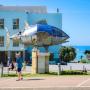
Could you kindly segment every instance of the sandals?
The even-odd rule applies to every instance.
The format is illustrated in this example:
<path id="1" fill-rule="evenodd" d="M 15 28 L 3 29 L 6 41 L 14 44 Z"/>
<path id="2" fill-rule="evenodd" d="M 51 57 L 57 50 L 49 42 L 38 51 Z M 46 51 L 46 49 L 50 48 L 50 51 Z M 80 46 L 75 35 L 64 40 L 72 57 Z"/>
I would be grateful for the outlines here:
<path id="1" fill-rule="evenodd" d="M 20 79 L 23 80 L 23 78 Z"/>
<path id="2" fill-rule="evenodd" d="M 17 79 L 16 81 L 24 80 L 23 79 L 22 77 L 21 79 Z"/>

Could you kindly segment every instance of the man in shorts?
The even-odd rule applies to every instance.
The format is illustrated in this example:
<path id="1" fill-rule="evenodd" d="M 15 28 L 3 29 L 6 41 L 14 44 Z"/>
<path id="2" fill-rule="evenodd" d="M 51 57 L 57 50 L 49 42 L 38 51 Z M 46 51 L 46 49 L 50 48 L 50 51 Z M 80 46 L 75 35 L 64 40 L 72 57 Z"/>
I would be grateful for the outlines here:
<path id="1" fill-rule="evenodd" d="M 21 70 L 22 72 L 23 63 L 23 57 L 22 59 L 21 55 L 20 52 L 16 53 L 16 59 L 17 67 L 18 79 L 15 81 L 19 81 L 23 79 L 22 74 Z"/>

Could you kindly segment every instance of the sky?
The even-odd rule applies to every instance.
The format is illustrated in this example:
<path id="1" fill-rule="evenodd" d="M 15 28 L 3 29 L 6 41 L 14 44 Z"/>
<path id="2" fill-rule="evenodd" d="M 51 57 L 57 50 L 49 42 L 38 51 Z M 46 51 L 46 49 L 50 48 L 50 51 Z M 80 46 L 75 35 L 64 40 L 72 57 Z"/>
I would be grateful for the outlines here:
<path id="1" fill-rule="evenodd" d="M 90 0 L 0 0 L 0 4 L 2 5 L 11 6 L 15 5 L 13 6 L 44 6 L 42 5 L 47 6 L 48 12 L 51 12 L 49 13 L 54 12 L 52 13 L 56 12 L 56 10 L 58 7 L 61 14 L 62 12 L 62 27 L 63 31 L 65 31 L 70 37 L 69 42 L 65 44 L 68 45 L 88 45 L 89 47 L 90 43 Z"/>

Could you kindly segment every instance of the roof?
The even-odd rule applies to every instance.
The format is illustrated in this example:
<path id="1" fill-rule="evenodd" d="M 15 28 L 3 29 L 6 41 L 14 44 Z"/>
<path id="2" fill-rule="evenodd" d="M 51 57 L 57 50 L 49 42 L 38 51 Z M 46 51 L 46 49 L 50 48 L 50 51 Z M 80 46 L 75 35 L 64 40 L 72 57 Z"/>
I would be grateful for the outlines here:
<path id="1" fill-rule="evenodd" d="M 47 10 L 46 6 L 6 6 L 0 5 L 0 10 L 4 10 L 7 11 L 5 10 L 12 11 L 24 11 L 34 13 L 47 13 Z"/>

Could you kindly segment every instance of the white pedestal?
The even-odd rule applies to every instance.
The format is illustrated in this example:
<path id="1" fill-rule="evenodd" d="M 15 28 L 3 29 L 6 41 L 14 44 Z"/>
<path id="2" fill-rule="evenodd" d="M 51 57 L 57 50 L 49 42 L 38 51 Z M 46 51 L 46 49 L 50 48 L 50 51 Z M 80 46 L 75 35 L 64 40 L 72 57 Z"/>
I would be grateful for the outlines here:
<path id="1" fill-rule="evenodd" d="M 47 53 L 42 53 L 37 50 L 37 49 L 33 49 L 35 50 L 32 50 L 32 74 L 41 73 L 48 73 L 49 71 L 49 55 L 51 54 Z"/>

